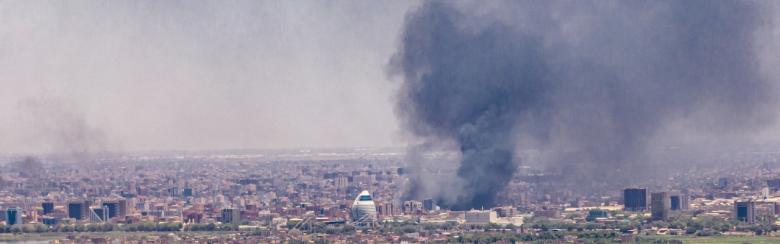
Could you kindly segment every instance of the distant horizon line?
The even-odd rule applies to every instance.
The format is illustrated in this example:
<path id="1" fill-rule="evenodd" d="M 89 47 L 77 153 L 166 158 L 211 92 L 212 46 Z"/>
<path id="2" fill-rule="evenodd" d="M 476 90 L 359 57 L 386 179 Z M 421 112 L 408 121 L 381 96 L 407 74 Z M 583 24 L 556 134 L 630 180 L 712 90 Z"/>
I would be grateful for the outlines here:
<path id="1" fill-rule="evenodd" d="M 260 152 L 278 152 L 309 151 L 320 152 L 334 151 L 385 150 L 389 150 L 405 152 L 409 145 L 405 146 L 360 146 L 350 147 L 346 146 L 334 147 L 269 147 L 247 148 L 204 149 L 185 149 L 131 150 L 112 150 L 88 152 L 12 152 L 4 153 L 0 152 L 0 158 L 17 158 L 31 156 L 42 156 L 46 157 L 71 156 L 121 155 L 156 154 L 184 153 L 186 154 L 209 153 L 243 152 L 243 153 Z M 753 143 L 737 145 L 725 145 L 729 148 L 733 149 L 748 146 L 753 146 L 764 147 L 768 146 L 777 147 L 780 151 L 780 142 L 768 142 L 766 143 Z M 698 146 L 696 145 L 660 145 L 650 149 L 671 149 L 681 147 Z M 527 148 L 519 151 L 538 151 L 543 149 L 537 148 Z M 448 152 L 448 150 L 432 150 L 429 152 Z"/>
<path id="2" fill-rule="evenodd" d="M 48 152 L 26 153 L 22 152 L 6 153 L 0 153 L 0 157 L 13 157 L 36 156 L 55 156 L 80 155 L 106 155 L 137 154 L 149 153 L 153 154 L 166 153 L 194 153 L 217 152 L 259 152 L 263 151 L 270 152 L 278 151 L 282 152 L 287 151 L 324 151 L 347 150 L 376 150 L 387 149 L 403 150 L 407 147 L 403 146 L 362 146 L 360 147 L 275 147 L 253 148 L 237 148 L 215 149 L 169 149 L 147 150 L 111 150 L 92 152 Z"/>

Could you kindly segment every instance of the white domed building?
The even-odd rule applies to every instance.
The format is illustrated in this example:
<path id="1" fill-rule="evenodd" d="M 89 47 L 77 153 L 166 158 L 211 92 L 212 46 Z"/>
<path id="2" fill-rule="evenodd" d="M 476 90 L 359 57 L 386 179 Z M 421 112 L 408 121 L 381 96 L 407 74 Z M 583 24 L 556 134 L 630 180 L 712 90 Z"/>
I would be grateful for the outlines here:
<path id="1" fill-rule="evenodd" d="M 373 225 L 376 221 L 377 217 L 376 208 L 375 204 L 369 192 L 364 190 L 357 196 L 351 208 L 351 216 L 353 224 L 357 226 L 364 226 L 369 227 Z"/>

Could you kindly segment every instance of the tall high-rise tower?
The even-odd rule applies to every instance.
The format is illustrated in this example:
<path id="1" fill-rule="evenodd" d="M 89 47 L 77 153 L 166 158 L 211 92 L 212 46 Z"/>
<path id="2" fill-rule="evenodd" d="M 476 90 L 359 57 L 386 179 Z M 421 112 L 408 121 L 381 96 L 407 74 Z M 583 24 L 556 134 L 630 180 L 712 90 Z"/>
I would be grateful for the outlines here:
<path id="1" fill-rule="evenodd" d="M 735 207 L 735 218 L 740 221 L 748 223 L 752 223 L 751 224 L 755 222 L 755 202 L 748 200 L 746 201 L 736 201 L 734 205 Z"/>
<path id="2" fill-rule="evenodd" d="M 21 216 L 22 214 L 21 208 L 16 207 L 14 208 L 10 208 L 6 209 L 6 212 L 5 216 L 7 225 L 23 224 Z"/>
<path id="3" fill-rule="evenodd" d="M 653 220 L 664 220 L 668 219 L 671 205 L 670 197 L 668 192 L 657 192 L 651 194 L 651 211 Z"/>
<path id="4" fill-rule="evenodd" d="M 624 190 L 624 208 L 628 211 L 642 211 L 646 210 L 647 206 L 647 189 L 643 188 L 628 188 Z"/>

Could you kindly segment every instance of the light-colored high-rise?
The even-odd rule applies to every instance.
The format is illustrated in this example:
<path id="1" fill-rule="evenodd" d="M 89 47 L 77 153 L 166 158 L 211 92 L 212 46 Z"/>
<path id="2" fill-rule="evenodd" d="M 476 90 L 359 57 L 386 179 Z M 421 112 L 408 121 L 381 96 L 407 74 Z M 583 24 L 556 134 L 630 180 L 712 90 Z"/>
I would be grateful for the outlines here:
<path id="1" fill-rule="evenodd" d="M 369 225 L 375 222 L 377 217 L 375 204 L 369 192 L 367 191 L 362 191 L 356 198 L 353 204 L 351 209 L 351 213 L 352 221 L 358 225 Z"/>

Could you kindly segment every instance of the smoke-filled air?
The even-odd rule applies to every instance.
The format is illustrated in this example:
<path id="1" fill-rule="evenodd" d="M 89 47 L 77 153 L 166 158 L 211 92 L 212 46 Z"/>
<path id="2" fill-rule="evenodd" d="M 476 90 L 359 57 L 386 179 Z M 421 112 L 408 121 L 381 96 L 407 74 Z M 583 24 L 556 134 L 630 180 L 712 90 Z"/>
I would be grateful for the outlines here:
<path id="1" fill-rule="evenodd" d="M 396 112 L 405 131 L 416 146 L 412 153 L 424 153 L 427 148 L 450 147 L 458 151 L 457 179 L 435 191 L 420 191 L 426 183 L 425 177 L 412 178 L 412 198 L 432 197 L 453 210 L 495 206 L 496 194 L 503 189 L 523 162 L 519 152 L 531 148 L 549 153 L 541 159 L 547 168 L 559 171 L 573 179 L 589 178 L 588 182 L 618 181 L 640 177 L 655 170 L 644 156 L 651 142 L 673 127 L 682 126 L 711 138 L 728 138 L 737 133 L 755 131 L 770 123 L 773 117 L 774 81 L 760 70 L 759 41 L 757 37 L 770 21 L 764 3 L 752 1 L 507 1 L 469 2 L 431 1 L 408 13 L 397 50 L 390 60 L 388 70 L 402 84 L 397 96 Z"/>

